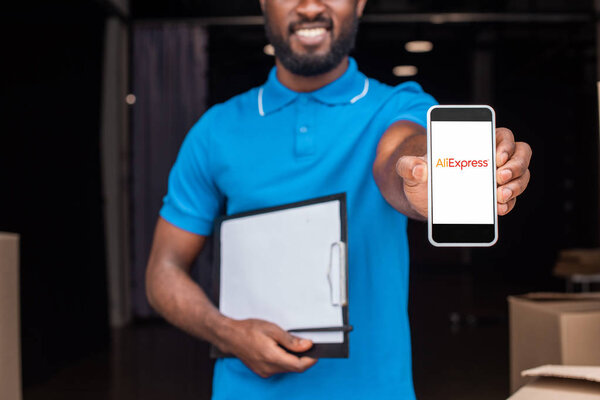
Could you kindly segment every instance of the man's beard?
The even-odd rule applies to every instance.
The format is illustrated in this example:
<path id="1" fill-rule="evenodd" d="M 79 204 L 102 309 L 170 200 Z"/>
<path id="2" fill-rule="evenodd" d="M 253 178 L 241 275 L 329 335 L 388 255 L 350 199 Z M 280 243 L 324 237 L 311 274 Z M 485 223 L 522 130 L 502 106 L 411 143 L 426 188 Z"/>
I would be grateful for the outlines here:
<path id="1" fill-rule="evenodd" d="M 328 53 L 320 55 L 312 54 L 300 54 L 294 53 L 289 44 L 282 36 L 275 33 L 271 28 L 270 19 L 265 12 L 265 29 L 267 38 L 274 47 L 276 56 L 286 69 L 297 75 L 306 76 L 314 76 L 329 72 L 337 66 L 353 49 L 358 29 L 358 18 L 354 17 L 349 23 L 341 27 L 339 36 L 332 41 L 330 50 Z M 324 18 L 318 18 L 314 20 L 303 20 L 291 25 L 289 29 L 290 35 L 293 31 L 293 25 L 311 22 L 327 22 L 332 28 L 332 21 Z"/>

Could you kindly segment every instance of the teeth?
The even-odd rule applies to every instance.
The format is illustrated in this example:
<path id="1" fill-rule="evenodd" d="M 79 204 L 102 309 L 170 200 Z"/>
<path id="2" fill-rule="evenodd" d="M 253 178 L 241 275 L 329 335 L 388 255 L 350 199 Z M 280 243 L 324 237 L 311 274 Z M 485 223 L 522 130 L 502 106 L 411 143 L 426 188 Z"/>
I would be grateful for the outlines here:
<path id="1" fill-rule="evenodd" d="M 325 28 L 312 28 L 308 29 L 300 29 L 295 32 L 297 34 L 304 37 L 315 37 L 323 34 L 327 31 L 326 30 Z"/>

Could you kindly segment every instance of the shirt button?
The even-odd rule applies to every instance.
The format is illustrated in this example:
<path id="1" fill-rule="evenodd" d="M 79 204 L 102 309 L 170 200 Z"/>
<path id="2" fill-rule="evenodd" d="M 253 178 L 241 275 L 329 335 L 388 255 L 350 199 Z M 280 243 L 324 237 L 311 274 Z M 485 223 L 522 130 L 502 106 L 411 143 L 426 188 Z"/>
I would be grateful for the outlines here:
<path id="1" fill-rule="evenodd" d="M 306 126 L 303 126 L 299 128 L 300 133 L 306 133 L 308 129 Z"/>

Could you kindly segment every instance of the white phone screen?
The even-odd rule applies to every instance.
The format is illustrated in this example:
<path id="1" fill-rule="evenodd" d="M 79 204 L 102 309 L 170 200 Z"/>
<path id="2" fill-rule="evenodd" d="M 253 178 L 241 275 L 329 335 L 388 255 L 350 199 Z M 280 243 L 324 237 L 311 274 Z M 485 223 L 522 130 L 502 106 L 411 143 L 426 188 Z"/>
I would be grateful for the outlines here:
<path id="1" fill-rule="evenodd" d="M 495 224 L 494 180 L 495 167 L 493 163 L 493 129 L 491 121 L 431 121 L 431 185 L 432 205 L 431 216 L 433 224 Z"/>

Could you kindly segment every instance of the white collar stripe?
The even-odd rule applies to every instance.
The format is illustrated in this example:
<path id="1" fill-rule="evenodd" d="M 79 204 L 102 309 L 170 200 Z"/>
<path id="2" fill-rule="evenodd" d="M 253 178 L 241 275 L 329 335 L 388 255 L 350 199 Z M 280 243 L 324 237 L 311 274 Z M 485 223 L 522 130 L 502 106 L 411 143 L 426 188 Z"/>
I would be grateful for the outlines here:
<path id="1" fill-rule="evenodd" d="M 353 104 L 362 98 L 367 94 L 369 87 L 369 81 L 366 77 L 363 89 L 363 91 L 359 94 L 350 100 L 350 103 Z"/>
<path id="2" fill-rule="evenodd" d="M 366 78 L 362 92 L 354 97 L 350 100 L 350 103 L 353 104 L 362 98 L 365 97 L 368 92 L 369 88 L 369 82 L 368 78 Z M 260 116 L 264 116 L 265 115 L 263 105 L 263 97 L 264 87 L 261 87 L 258 92 L 258 111 Z"/>
<path id="3" fill-rule="evenodd" d="M 264 88 L 262 86 L 259 90 L 258 95 L 258 111 L 260 116 L 264 116 L 265 114 L 263 108 L 263 100 L 262 102 L 263 96 L 263 92 Z"/>

